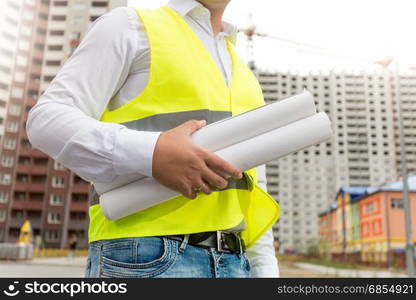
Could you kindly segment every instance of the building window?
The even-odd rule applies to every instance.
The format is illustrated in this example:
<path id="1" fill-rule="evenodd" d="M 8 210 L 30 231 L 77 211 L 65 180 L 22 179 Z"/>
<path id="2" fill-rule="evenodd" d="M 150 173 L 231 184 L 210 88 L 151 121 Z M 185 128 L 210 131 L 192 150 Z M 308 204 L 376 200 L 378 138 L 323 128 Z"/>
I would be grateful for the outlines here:
<path id="1" fill-rule="evenodd" d="M 61 218 L 60 213 L 54 212 L 50 212 L 49 211 L 47 220 L 49 224 L 60 224 L 61 222 Z"/>
<path id="2" fill-rule="evenodd" d="M 59 66 L 61 65 L 61 61 L 57 60 L 48 60 L 47 62 L 46 60 L 46 65 L 49 66 Z"/>
<path id="3" fill-rule="evenodd" d="M 30 43 L 26 41 L 22 40 L 20 40 L 19 43 L 19 50 L 26 51 L 28 51 L 30 47 Z"/>
<path id="4" fill-rule="evenodd" d="M 404 208 L 403 199 L 399 199 L 396 198 L 392 199 L 391 200 L 391 208 L 394 209 L 402 209 Z"/>
<path id="5" fill-rule="evenodd" d="M 80 25 L 84 23 L 84 16 L 74 16 L 72 21 L 72 25 L 75 26 L 76 26 Z"/>
<path id="6" fill-rule="evenodd" d="M 20 83 L 25 81 L 26 75 L 26 73 L 24 72 L 16 71 L 14 75 L 14 79 L 16 82 L 20 82 Z"/>
<path id="7" fill-rule="evenodd" d="M 55 21 L 66 21 L 66 16 L 64 15 L 54 15 L 53 17 L 52 15 L 52 20 Z"/>
<path id="8" fill-rule="evenodd" d="M 6 219 L 6 210 L 0 210 L 0 222 L 4 222 Z"/>
<path id="9" fill-rule="evenodd" d="M 32 27 L 29 26 L 25 26 L 23 23 L 20 30 L 20 33 L 23 35 L 30 36 L 32 33 Z"/>
<path id="10" fill-rule="evenodd" d="M 50 30 L 50 35 L 53 36 L 63 36 L 65 32 L 62 30 Z"/>
<path id="11" fill-rule="evenodd" d="M 369 228 L 368 223 L 364 223 L 363 225 L 362 223 L 362 234 L 363 236 L 367 236 L 369 233 Z"/>
<path id="12" fill-rule="evenodd" d="M 108 1 L 93 1 L 92 3 L 92 7 L 107 7 L 108 5 Z"/>
<path id="13" fill-rule="evenodd" d="M 28 58 L 24 56 L 17 56 L 16 63 L 19 66 L 26 67 L 28 62 Z"/>
<path id="14" fill-rule="evenodd" d="M 53 205 L 58 206 L 63 205 L 63 195 L 58 195 L 52 194 L 50 197 L 50 204 Z"/>
<path id="15" fill-rule="evenodd" d="M 32 146 L 29 141 L 28 139 L 21 139 L 20 142 L 20 146 L 22 146 L 22 148 L 30 148 Z"/>
<path id="16" fill-rule="evenodd" d="M 18 123 L 13 121 L 8 121 L 6 127 L 6 131 L 15 133 L 16 132 L 18 131 Z"/>
<path id="17" fill-rule="evenodd" d="M 11 96 L 14 98 L 22 98 L 23 96 L 23 90 L 22 88 L 14 87 L 11 92 Z"/>
<path id="18" fill-rule="evenodd" d="M 374 204 L 375 203 L 371 202 L 367 204 L 366 207 L 366 213 L 369 214 L 373 213 L 375 209 Z"/>
<path id="19" fill-rule="evenodd" d="M 51 82 L 54 78 L 54 76 L 44 76 L 44 81 L 47 82 Z"/>
<path id="20" fill-rule="evenodd" d="M 19 156 L 19 164 L 26 165 L 30 165 L 31 161 L 30 157 L 24 156 Z"/>
<path id="21" fill-rule="evenodd" d="M 54 6 L 68 6 L 68 1 L 54 1 Z"/>
<path id="22" fill-rule="evenodd" d="M 54 169 L 57 170 L 65 170 L 66 168 L 60 163 L 56 161 L 54 161 Z"/>
<path id="23" fill-rule="evenodd" d="M 45 240 L 48 242 L 55 242 L 59 240 L 59 235 L 58 231 L 54 230 L 49 230 L 51 231 L 46 231 L 45 234 Z"/>
<path id="24" fill-rule="evenodd" d="M 32 21 L 34 17 L 33 9 L 32 11 L 30 10 L 24 10 L 23 15 L 23 17 L 25 20 Z"/>
<path id="25" fill-rule="evenodd" d="M 6 174 L 0 173 L 0 184 L 3 185 L 10 185 L 11 181 L 11 174 Z"/>
<path id="26" fill-rule="evenodd" d="M 19 116 L 21 112 L 21 106 L 19 105 L 12 105 L 14 104 L 10 105 L 9 110 L 9 114 L 15 116 Z"/>
<path id="27" fill-rule="evenodd" d="M 8 201 L 9 193 L 5 191 L 0 191 L 0 203 L 7 203 Z"/>
<path id="28" fill-rule="evenodd" d="M 29 176 L 26 174 L 17 174 L 16 178 L 19 183 L 28 183 L 29 181 Z"/>
<path id="29" fill-rule="evenodd" d="M 51 51 L 61 51 L 63 50 L 63 46 L 61 45 L 48 45 L 48 50 Z"/>
<path id="30" fill-rule="evenodd" d="M 70 215 L 70 219 L 73 221 L 82 221 L 86 220 L 87 216 L 85 212 L 71 212 Z"/>
<path id="31" fill-rule="evenodd" d="M 11 69 L 8 67 L 1 65 L 0 66 L 0 71 L 4 73 L 9 74 L 11 73 Z M 1 88 L 5 89 L 4 87 Z M 6 84 L 5 86 L 7 86 Z"/>
<path id="32" fill-rule="evenodd" d="M 4 142 L 4 148 L 10 150 L 14 150 L 16 147 L 16 140 L 14 139 L 5 139 Z"/>
<path id="33" fill-rule="evenodd" d="M 379 220 L 377 220 L 372 222 L 373 232 L 374 235 L 379 235 L 381 232 L 381 221 Z"/>
<path id="34" fill-rule="evenodd" d="M 8 156 L 4 155 L 1 160 L 1 165 L 4 167 L 13 167 L 14 158 L 12 156 Z"/>
<path id="35" fill-rule="evenodd" d="M 65 185 L 65 178 L 63 177 L 56 177 L 54 176 L 52 180 L 52 186 L 55 187 L 64 187 Z"/>
<path id="36" fill-rule="evenodd" d="M 15 192 L 15 194 L 14 199 L 20 201 L 24 201 L 26 197 L 26 193 L 24 192 Z"/>

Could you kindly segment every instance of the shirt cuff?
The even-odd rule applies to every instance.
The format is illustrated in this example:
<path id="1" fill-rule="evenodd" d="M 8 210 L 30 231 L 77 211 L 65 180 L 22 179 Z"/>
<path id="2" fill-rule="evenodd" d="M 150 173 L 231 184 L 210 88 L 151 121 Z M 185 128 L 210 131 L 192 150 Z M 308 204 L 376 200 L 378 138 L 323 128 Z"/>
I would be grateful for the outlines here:
<path id="1" fill-rule="evenodd" d="M 113 164 L 114 170 L 117 175 L 122 175 L 134 173 L 138 173 L 152 178 L 152 162 L 155 145 L 159 137 L 162 132 L 140 131 L 129 129 L 124 127 L 119 130 L 116 137 L 113 155 Z"/>
<path id="2" fill-rule="evenodd" d="M 250 272 L 250 277 L 253 278 L 280 278 L 279 269 L 276 264 L 275 266 L 263 266 L 253 267 Z"/>

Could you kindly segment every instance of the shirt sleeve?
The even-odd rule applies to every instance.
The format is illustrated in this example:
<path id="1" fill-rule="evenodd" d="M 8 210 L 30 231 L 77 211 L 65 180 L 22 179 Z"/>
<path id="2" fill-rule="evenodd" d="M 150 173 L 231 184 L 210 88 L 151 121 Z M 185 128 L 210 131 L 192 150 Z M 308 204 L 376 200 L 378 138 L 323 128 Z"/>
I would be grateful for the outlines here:
<path id="1" fill-rule="evenodd" d="M 275 278 L 280 276 L 279 271 L 277 258 L 275 253 L 274 242 L 273 229 L 271 228 L 263 234 L 256 242 L 253 246 L 247 249 L 246 253 L 250 263 L 251 267 L 251 277 L 257 278 L 262 277 L 271 277 Z M 258 180 L 259 185 L 263 190 L 267 192 L 266 165 L 262 165 L 257 168 Z"/>
<path id="2" fill-rule="evenodd" d="M 160 132 L 149 132 L 132 130 L 121 124 L 98 121 L 111 99 L 123 85 L 128 75 L 133 61 L 140 51 L 145 51 L 145 45 L 141 44 L 138 37 L 138 17 L 133 18 L 129 8 L 123 7 L 113 10 L 97 19 L 93 24 L 79 46 L 65 63 L 36 104 L 29 112 L 26 131 L 31 144 L 76 173 L 85 180 L 97 182 L 110 182 L 118 175 L 137 173 L 147 176 L 152 176 L 152 162 L 153 152 Z"/>

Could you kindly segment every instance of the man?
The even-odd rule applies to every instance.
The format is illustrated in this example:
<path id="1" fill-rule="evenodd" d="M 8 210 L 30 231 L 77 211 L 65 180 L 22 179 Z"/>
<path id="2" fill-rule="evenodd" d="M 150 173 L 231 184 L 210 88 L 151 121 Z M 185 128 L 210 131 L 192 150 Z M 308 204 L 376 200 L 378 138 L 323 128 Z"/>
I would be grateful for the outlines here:
<path id="1" fill-rule="evenodd" d="M 27 129 L 31 143 L 85 179 L 94 182 L 110 182 L 118 175 L 138 173 L 154 178 L 163 185 L 179 192 L 181 196 L 111 223 L 102 214 L 96 196 L 90 209 L 90 248 L 86 277 L 278 277 L 278 269 L 274 251 L 271 227 L 278 217 L 278 208 L 275 202 L 255 185 L 257 173 L 254 169 L 242 173 L 239 169 L 215 155 L 191 143 L 190 135 L 205 125 L 259 106 L 263 103 L 261 90 L 256 79 L 236 55 L 230 44 L 235 42 L 237 28 L 221 19 L 229 0 L 171 0 L 168 5 L 156 10 L 136 10 L 129 8 L 119 8 L 99 18 L 94 24 L 80 45 L 58 74 L 29 115 Z M 265 167 L 258 167 L 260 183 L 265 191 Z M 217 171 L 230 175 L 227 181 Z"/>

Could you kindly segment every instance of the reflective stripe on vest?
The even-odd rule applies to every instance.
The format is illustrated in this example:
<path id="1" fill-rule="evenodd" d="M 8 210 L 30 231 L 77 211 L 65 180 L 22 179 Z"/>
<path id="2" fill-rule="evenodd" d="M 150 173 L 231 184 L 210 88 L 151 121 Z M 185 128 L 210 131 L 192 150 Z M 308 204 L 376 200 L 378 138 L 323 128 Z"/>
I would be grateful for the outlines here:
<path id="1" fill-rule="evenodd" d="M 255 108 L 264 104 L 261 88 L 256 78 L 237 55 L 230 40 L 226 40 L 232 63 L 232 81 L 227 85 L 218 67 L 202 43 L 189 26 L 177 12 L 166 6 L 152 10 L 137 10 L 146 31 L 150 48 L 150 71 L 147 85 L 141 94 L 122 106 L 112 111 L 105 110 L 100 120 L 106 122 L 120 123 L 134 130 L 163 131 L 173 128 L 191 119 L 206 119 L 208 124 Z M 96 195 L 89 212 L 90 216 L 89 241 L 129 237 L 152 236 L 191 233 L 231 228 L 237 225 L 244 219 L 247 227 L 241 234 L 248 248 L 268 229 L 276 222 L 280 213 L 279 206 L 274 199 L 257 185 L 256 169 L 246 170 L 244 179 L 231 181 L 227 189 L 215 191 L 209 195 L 199 194 L 196 199 L 191 200 L 181 195 L 159 204 L 116 221 L 109 221 L 103 215 Z"/>

